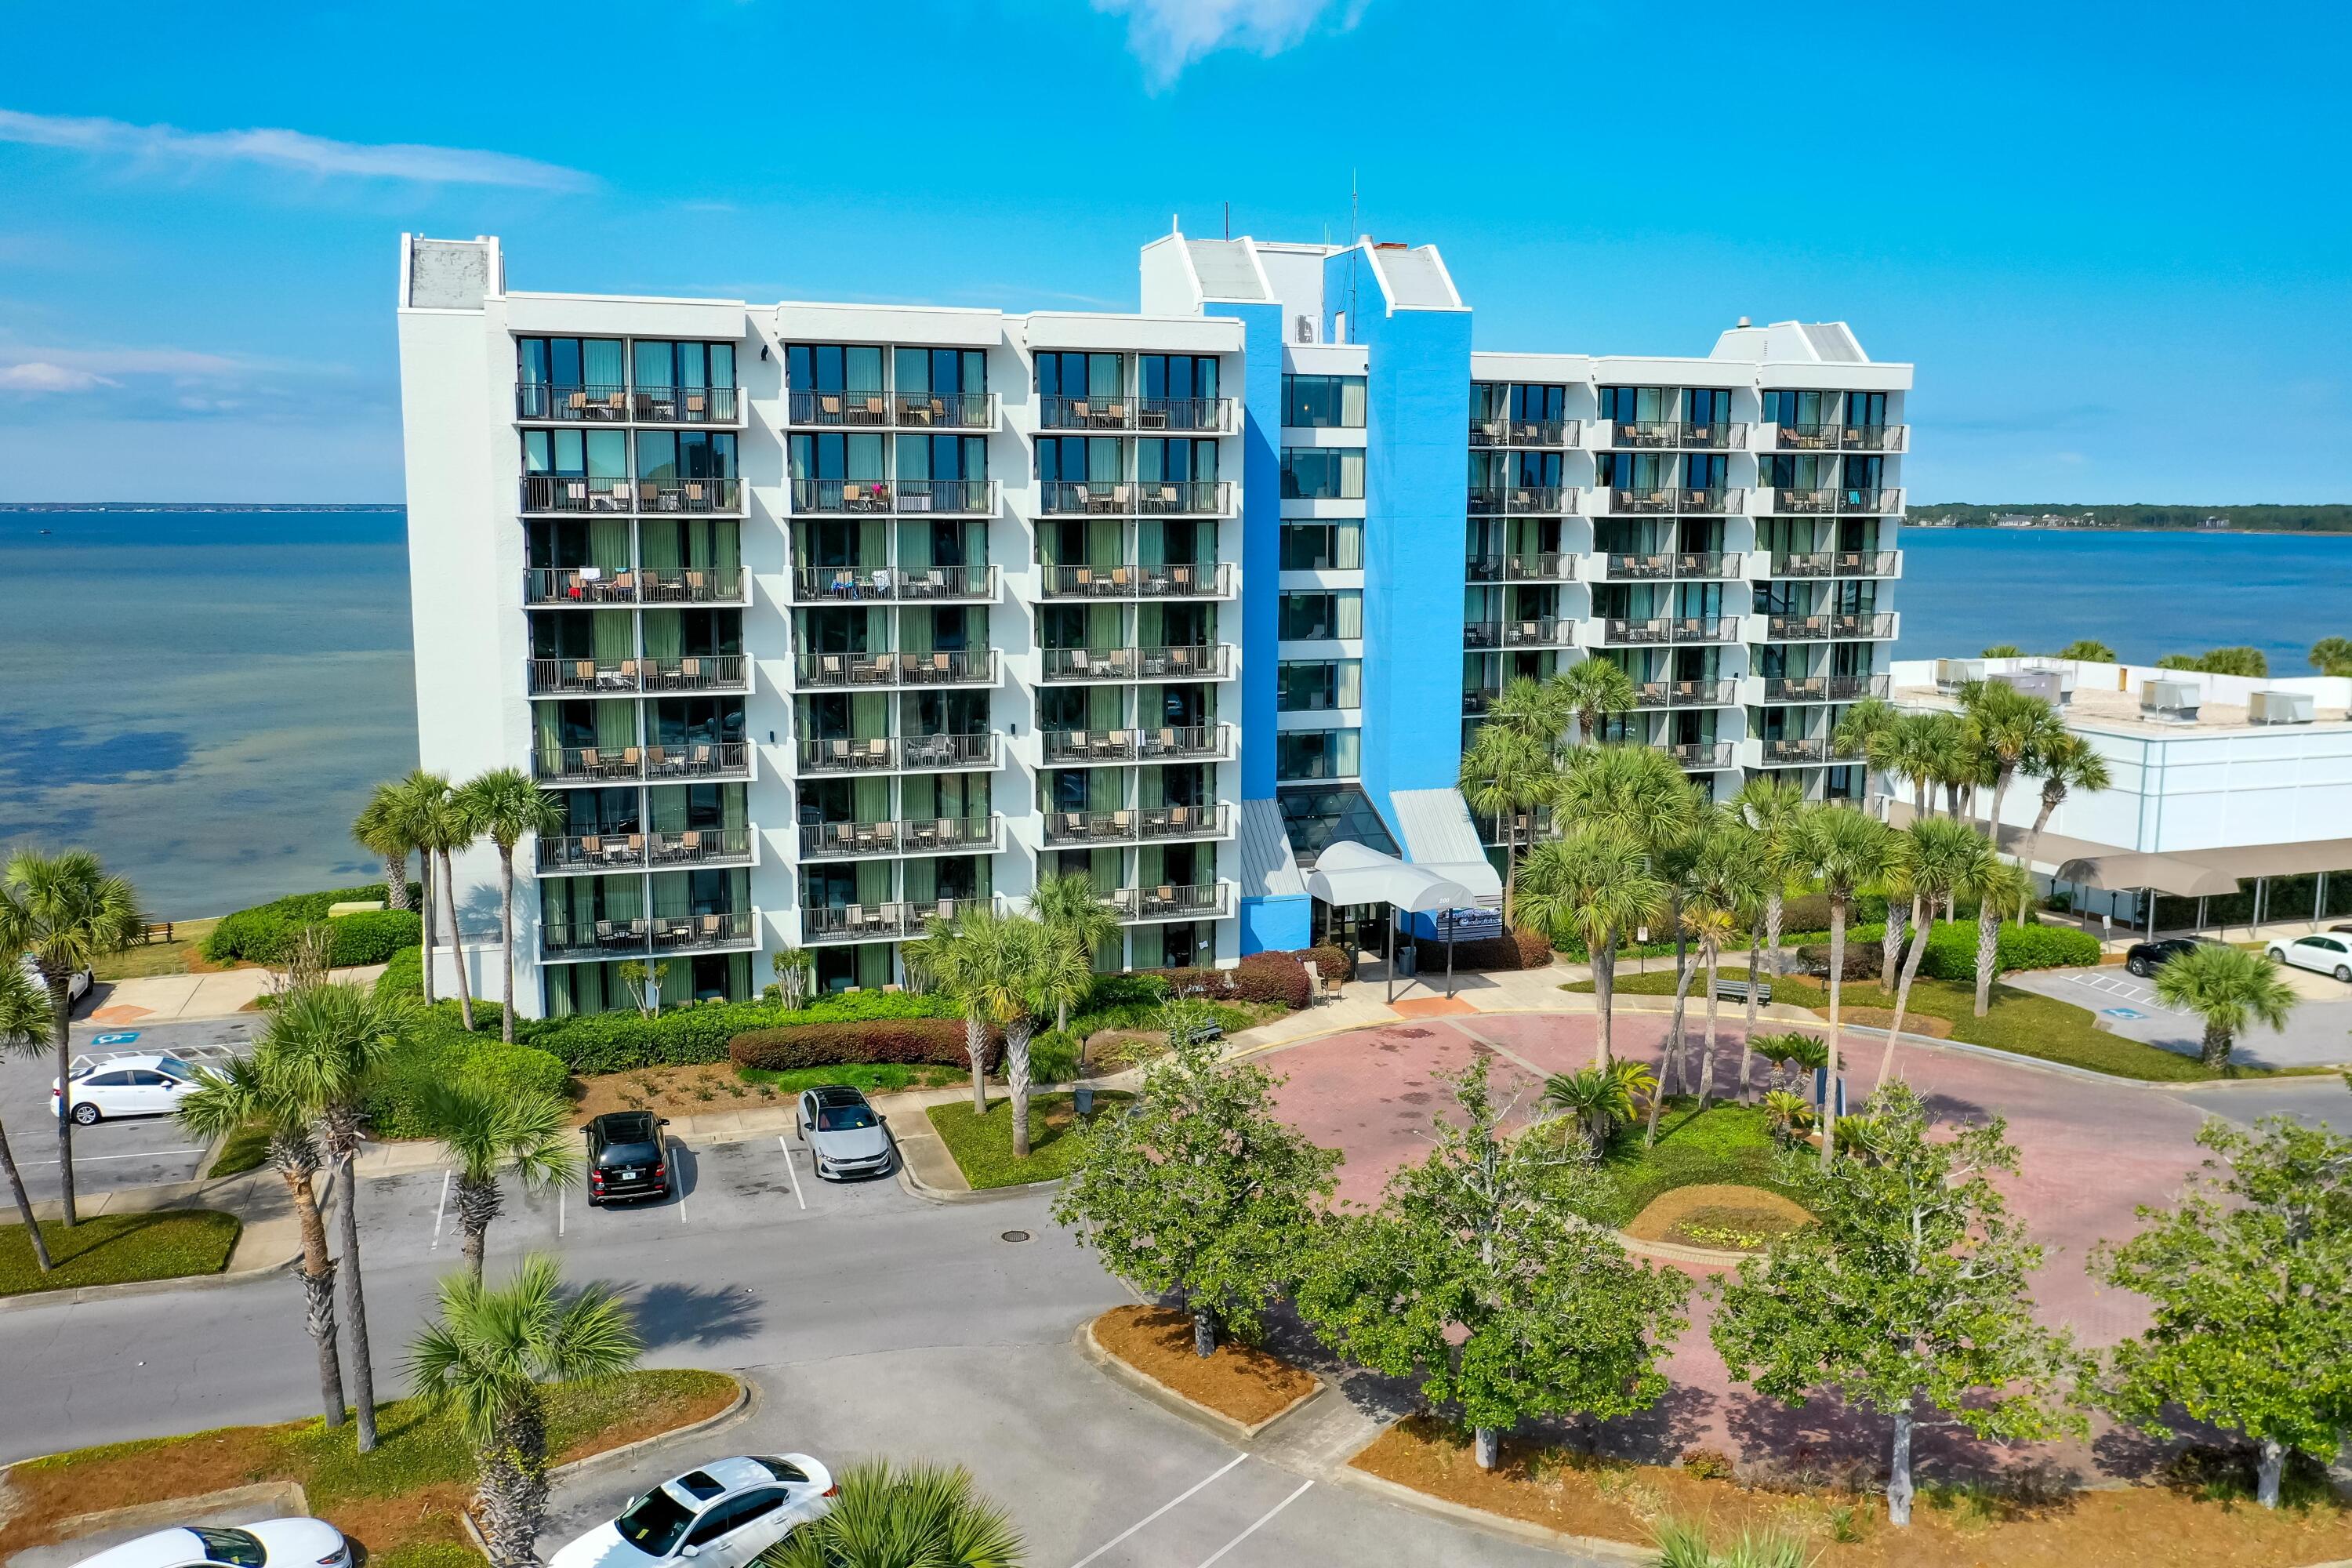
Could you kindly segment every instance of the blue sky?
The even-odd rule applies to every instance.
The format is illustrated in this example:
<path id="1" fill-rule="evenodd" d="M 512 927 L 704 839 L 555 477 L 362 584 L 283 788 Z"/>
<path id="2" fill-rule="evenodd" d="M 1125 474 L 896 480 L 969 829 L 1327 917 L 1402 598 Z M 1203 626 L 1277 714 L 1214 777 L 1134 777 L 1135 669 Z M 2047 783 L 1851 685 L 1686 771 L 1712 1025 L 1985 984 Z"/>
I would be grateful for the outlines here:
<path id="1" fill-rule="evenodd" d="M 0 80 L 0 500 L 392 500 L 401 494 L 393 304 L 396 234 L 501 235 L 515 288 L 1131 309 L 1137 246 L 1181 215 L 1187 229 L 1295 238 L 1346 236 L 1351 174 L 1367 232 L 1442 247 L 1487 348 L 1702 353 L 1734 319 L 1845 318 L 1874 357 L 1916 363 L 1911 489 L 1916 500 L 2352 500 L 2352 287 L 2340 70 L 2350 26 L 2340 5 L 1513 4 L 1435 0 L 1040 0 L 786 5 L 762 0 L 516 7 L 415 0 L 403 5 L 15 7 L 7 26 L 15 69 Z"/>

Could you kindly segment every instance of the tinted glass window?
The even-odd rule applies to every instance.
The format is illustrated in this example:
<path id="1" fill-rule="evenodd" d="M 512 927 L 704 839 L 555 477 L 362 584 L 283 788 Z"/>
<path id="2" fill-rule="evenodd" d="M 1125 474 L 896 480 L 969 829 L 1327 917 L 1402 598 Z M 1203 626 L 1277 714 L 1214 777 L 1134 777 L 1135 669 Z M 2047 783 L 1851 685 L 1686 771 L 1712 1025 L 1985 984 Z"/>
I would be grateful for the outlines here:
<path id="1" fill-rule="evenodd" d="M 651 1556 L 666 1555 L 677 1545 L 693 1516 L 665 1490 L 657 1488 L 634 1502 L 614 1522 L 622 1540 Z"/>
<path id="2" fill-rule="evenodd" d="M 818 1114 L 817 1124 L 819 1131 L 845 1131 L 866 1129 L 877 1125 L 875 1115 L 869 1108 L 861 1105 L 822 1108 Z"/>
<path id="3" fill-rule="evenodd" d="M 206 1556 L 210 1561 L 232 1565 L 236 1568 L 262 1568 L 266 1555 L 258 1539 L 240 1530 L 196 1528 L 190 1530 L 204 1544 Z"/>
<path id="4" fill-rule="evenodd" d="M 732 1530 L 746 1518 L 746 1499 L 717 1505 L 705 1512 L 697 1521 L 687 1537 L 688 1543 L 698 1546 L 706 1545 Z"/>
<path id="5" fill-rule="evenodd" d="M 809 1479 L 805 1472 L 796 1466 L 780 1458 L 771 1457 L 758 1457 L 755 1462 L 759 1463 L 779 1480 L 799 1483 L 805 1483 Z"/>

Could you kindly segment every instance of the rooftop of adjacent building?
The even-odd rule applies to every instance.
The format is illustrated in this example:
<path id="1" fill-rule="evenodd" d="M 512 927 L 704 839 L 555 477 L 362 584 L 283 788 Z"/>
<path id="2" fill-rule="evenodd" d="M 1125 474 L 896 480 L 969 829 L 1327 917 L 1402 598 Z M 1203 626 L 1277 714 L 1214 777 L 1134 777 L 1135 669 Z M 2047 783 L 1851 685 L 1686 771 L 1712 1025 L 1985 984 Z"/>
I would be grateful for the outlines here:
<path id="1" fill-rule="evenodd" d="M 1957 680 L 1973 672 L 1986 679 L 2023 678 L 2030 683 L 2056 682 L 2062 716 L 2071 729 L 2147 739 L 2243 734 L 2286 738 L 2316 731 L 2337 737 L 2352 723 L 2352 679 L 2330 677 L 2270 678 L 2231 677 L 2149 667 L 2035 658 L 1961 660 L 1902 660 L 1894 664 L 1891 700 L 1900 707 L 1958 709 Z M 2159 687 L 2151 703 L 2149 683 Z"/>

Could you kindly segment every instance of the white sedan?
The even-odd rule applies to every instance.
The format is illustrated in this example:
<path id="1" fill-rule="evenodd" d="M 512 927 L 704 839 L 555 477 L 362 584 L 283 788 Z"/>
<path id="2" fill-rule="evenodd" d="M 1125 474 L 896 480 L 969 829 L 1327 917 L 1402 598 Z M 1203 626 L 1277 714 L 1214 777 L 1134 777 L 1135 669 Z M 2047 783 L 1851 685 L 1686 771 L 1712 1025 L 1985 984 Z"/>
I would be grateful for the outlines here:
<path id="1" fill-rule="evenodd" d="M 632 1501 L 616 1520 L 595 1527 L 553 1553 L 550 1568 L 648 1568 L 690 1562 L 698 1568 L 743 1568 L 801 1524 L 826 1513 L 835 1490 L 830 1472 L 820 1462 L 803 1454 L 719 1458 L 659 1485 Z"/>
<path id="2" fill-rule="evenodd" d="M 287 1518 L 265 1521 L 236 1528 L 177 1527 L 148 1534 L 83 1559 L 75 1568 L 352 1568 L 350 1546 L 335 1526 L 313 1518 Z"/>
<path id="3" fill-rule="evenodd" d="M 2266 948 L 2270 957 L 2278 963 L 2330 974 L 2340 982 L 2352 983 L 2352 935 L 2324 933 L 2306 936 L 2291 942 L 2273 942 Z"/>
<path id="4" fill-rule="evenodd" d="M 115 1057 L 86 1064 L 66 1080 L 66 1099 L 74 1121 L 84 1127 L 116 1117 L 168 1115 L 174 1111 L 183 1097 L 196 1087 L 196 1069 L 177 1057 L 157 1054 L 138 1054 Z M 58 1113 L 58 1086 L 53 1079 L 51 1116 Z"/>

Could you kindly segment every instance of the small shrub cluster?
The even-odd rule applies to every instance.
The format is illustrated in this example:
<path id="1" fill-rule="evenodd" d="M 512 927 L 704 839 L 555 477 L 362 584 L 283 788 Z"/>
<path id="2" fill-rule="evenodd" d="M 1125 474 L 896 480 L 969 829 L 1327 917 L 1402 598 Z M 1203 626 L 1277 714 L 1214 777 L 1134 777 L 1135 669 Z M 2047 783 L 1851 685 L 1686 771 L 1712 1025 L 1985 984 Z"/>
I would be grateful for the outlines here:
<path id="1" fill-rule="evenodd" d="M 1073 1082 L 1079 1077 L 1081 1065 L 1081 1037 L 1073 1031 L 1049 1031 L 1034 1036 L 1030 1047 L 1032 1079 L 1040 1082 Z"/>
<path id="2" fill-rule="evenodd" d="M 2005 922 L 1998 928 L 1995 953 L 1995 973 L 2051 968 L 2095 965 L 2100 959 L 2100 943 L 2091 934 L 2068 926 Z M 1974 983 L 1979 933 L 1973 920 L 1937 922 L 1932 929 L 1918 969 L 1921 975 L 1955 983 Z M 1851 927 L 1848 932 L 1845 978 L 1849 981 L 1878 977 L 1885 926 L 1881 922 Z M 1828 972 L 1828 947 L 1822 942 L 1800 944 L 1795 952 L 1809 973 L 1824 977 Z"/>
<path id="3" fill-rule="evenodd" d="M 1882 957 L 1878 943 L 1881 930 L 1875 927 L 1865 940 L 1859 929 L 1848 931 L 1843 954 L 1843 979 L 1849 983 L 1878 979 Z M 1799 964 L 1807 973 L 1826 978 L 1831 971 L 1832 949 L 1828 942 L 1801 943 L 1794 949 Z"/>
<path id="4" fill-rule="evenodd" d="M 407 944 L 420 941 L 420 917 L 412 911 L 387 910 L 347 916 L 330 921 L 328 909 L 338 903 L 383 901 L 388 890 L 383 882 L 351 888 L 295 894 L 225 916 L 206 937 L 202 954 L 211 963 L 242 962 L 267 964 L 281 962 L 302 929 L 314 925 L 328 925 L 333 934 L 329 961 L 335 966 L 384 962 L 400 944 L 399 933 L 404 931 Z M 345 927 L 355 927 L 354 935 L 344 936 Z M 369 956 L 344 956 L 347 952 Z"/>
<path id="5" fill-rule="evenodd" d="M 378 997 L 387 999 L 398 996 L 422 997 L 422 951 L 420 946 L 412 945 L 394 952 L 386 962 L 385 968 L 374 983 L 374 993 Z"/>
<path id="6" fill-rule="evenodd" d="M 427 1012 L 415 1039 L 391 1061 L 365 1108 L 372 1135 L 390 1140 L 429 1136 L 419 1110 L 425 1089 L 433 1084 L 461 1079 L 477 1081 L 516 1095 L 527 1092 L 565 1093 L 571 1076 L 561 1059 L 520 1041 L 510 1047 L 499 1039 L 497 1004 L 477 1004 L 477 1033 L 464 1032 L 456 1003 L 441 1003 Z"/>
<path id="7" fill-rule="evenodd" d="M 856 994 L 821 999 L 794 1011 L 764 1002 L 708 1005 L 667 1010 L 649 1019 L 631 1011 L 576 1016 L 541 1023 L 530 1030 L 531 1044 L 562 1059 L 575 1074 L 589 1076 L 656 1066 L 687 1066 L 728 1060 L 731 1040 L 756 1031 L 794 1032 L 822 1026 L 958 1018 L 956 1005 L 945 996 L 862 990 Z M 894 1058 L 845 1057 L 816 1059 L 846 1061 L 901 1059 Z"/>
<path id="8" fill-rule="evenodd" d="M 415 911 L 386 910 L 349 914 L 325 922 L 329 935 L 328 960 L 331 968 L 386 963 L 400 952 L 421 953 L 421 916 Z"/>
<path id="9" fill-rule="evenodd" d="M 1549 967 L 1554 960 L 1554 949 L 1550 942 L 1539 934 L 1519 928 L 1508 928 L 1500 938 L 1454 943 L 1452 962 L 1457 971 L 1517 971 Z M 1444 944 L 1441 942 L 1433 945 L 1424 943 L 1421 965 L 1426 970 L 1444 966 Z"/>
<path id="10" fill-rule="evenodd" d="M 1198 998 L 1211 1003 L 1244 1002 L 1279 1005 L 1296 1011 L 1311 1004 L 1311 985 L 1301 959 L 1311 955 L 1336 954 L 1336 950 L 1312 949 L 1295 952 L 1263 952 L 1244 956 L 1234 969 L 1195 967 L 1142 972 L 1116 979 L 1158 983 L 1159 990 L 1148 1008 L 1137 1014 L 1132 1021 L 1095 1026 L 1149 1027 L 1155 1025 L 1157 1004 L 1171 994 Z M 1102 1001 L 1108 987 L 1099 981 L 1088 1005 L 1089 1016 L 1118 1009 L 1123 1017 L 1144 999 L 1142 988 L 1115 990 L 1117 1000 L 1107 1005 Z"/>
<path id="11" fill-rule="evenodd" d="M 965 1025 L 956 1018 L 908 1017 L 823 1023 L 752 1030 L 737 1036 L 729 1044 L 726 1056 L 740 1068 L 777 1070 L 848 1064 L 968 1066 Z M 991 1031 L 989 1065 L 992 1068 L 1002 1054 L 1002 1037 Z"/>

